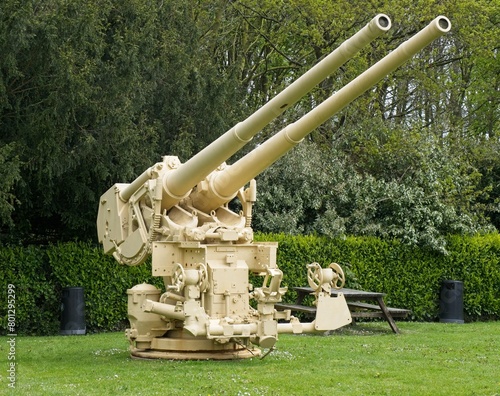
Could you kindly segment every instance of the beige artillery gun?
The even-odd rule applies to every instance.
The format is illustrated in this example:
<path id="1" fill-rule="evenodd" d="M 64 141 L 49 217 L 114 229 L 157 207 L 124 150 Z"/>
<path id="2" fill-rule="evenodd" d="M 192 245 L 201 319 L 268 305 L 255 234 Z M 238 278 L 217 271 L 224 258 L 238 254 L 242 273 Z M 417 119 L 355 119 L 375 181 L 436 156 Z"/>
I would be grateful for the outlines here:
<path id="1" fill-rule="evenodd" d="M 422 30 L 297 121 L 288 126 L 232 165 L 224 163 L 267 125 L 375 38 L 390 28 L 391 22 L 386 15 L 380 14 L 371 20 L 366 26 L 265 105 L 183 164 L 174 156 L 168 156 L 148 169 L 130 184 L 115 184 L 100 199 L 97 223 L 98 236 L 106 254 L 112 254 L 119 263 L 131 266 L 139 265 L 152 255 L 152 274 L 163 279 L 165 291 L 148 284 L 139 284 L 127 290 L 130 327 L 126 332 L 133 357 L 145 358 L 192 359 L 232 359 L 259 356 L 262 348 L 267 349 L 274 347 L 280 333 L 297 334 L 333 330 L 351 323 L 350 313 L 343 294 L 333 297 L 329 294 L 332 288 L 342 288 L 345 279 L 341 267 L 333 263 L 325 269 L 315 262 L 306 266 L 308 282 L 315 291 L 316 318 L 308 323 L 301 322 L 288 311 L 277 311 L 274 305 L 280 301 L 288 289 L 281 285 L 283 274 L 276 264 L 277 243 L 254 242 L 251 225 L 252 207 L 256 199 L 256 183 L 254 178 L 302 140 L 307 135 L 431 42 L 449 30 L 452 26 L 446 17 L 438 17 Z M 243 208 L 238 214 L 228 205 L 234 198 L 238 198 Z M 248 281 L 251 274 L 262 276 L 262 284 L 255 287 Z"/>

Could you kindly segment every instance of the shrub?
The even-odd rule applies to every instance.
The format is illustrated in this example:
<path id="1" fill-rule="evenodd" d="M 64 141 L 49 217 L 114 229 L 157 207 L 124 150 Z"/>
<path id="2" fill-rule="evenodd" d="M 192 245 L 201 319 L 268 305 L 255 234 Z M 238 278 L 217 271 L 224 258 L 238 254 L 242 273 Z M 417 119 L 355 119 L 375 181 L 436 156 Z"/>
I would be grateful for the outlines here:
<path id="1" fill-rule="evenodd" d="M 346 274 L 346 286 L 360 289 L 386 293 L 386 303 L 390 306 L 412 309 L 412 318 L 416 320 L 435 320 L 439 313 L 439 294 L 442 281 L 448 279 L 464 281 L 464 311 L 467 320 L 500 319 L 500 235 L 496 234 L 470 237 L 466 236 L 452 236 L 447 239 L 447 254 L 443 254 L 430 249 L 416 247 L 407 245 L 395 240 L 384 240 L 372 237 L 349 237 L 345 239 L 329 239 L 325 237 L 305 236 L 290 237 L 283 234 L 257 234 L 259 240 L 274 240 L 280 243 L 278 251 L 278 263 L 284 274 L 283 283 L 290 287 L 307 285 L 305 264 L 316 261 L 325 267 L 331 262 L 336 262 L 342 265 Z M 291 303 L 295 297 L 294 293 L 287 293 L 285 300 Z"/>
<path id="2" fill-rule="evenodd" d="M 104 255 L 101 249 L 93 247 L 87 244 L 67 243 L 50 246 L 46 251 L 52 272 L 53 283 L 59 288 L 78 286 L 84 287 L 86 311 L 86 320 L 88 328 L 92 331 L 105 330 L 115 330 L 123 328 L 127 317 L 127 299 L 126 290 L 140 283 L 155 283 L 158 279 L 152 277 L 150 264 L 145 264 L 141 266 L 129 267 L 118 264 L 113 257 Z"/>
<path id="3" fill-rule="evenodd" d="M 158 283 L 159 279 L 151 276 L 150 265 L 146 264 L 136 267 L 119 266 L 112 257 L 104 255 L 101 249 L 86 243 L 63 243 L 46 247 L 0 247 L 0 269 L 4 276 L 1 282 L 2 292 L 6 297 L 7 285 L 14 284 L 16 293 L 16 330 L 19 334 L 32 335 L 40 335 L 57 334 L 59 330 L 62 288 L 79 286 L 84 288 L 86 325 L 89 332 L 116 330 L 124 328 L 127 318 L 127 299 L 126 290 L 139 283 Z M 7 321 L 6 303 L 0 307 L 0 327 L 5 332 Z"/>
<path id="4" fill-rule="evenodd" d="M 500 236 L 496 234 L 475 237 L 453 236 L 447 239 L 447 254 L 406 245 L 396 241 L 383 240 L 371 237 L 351 237 L 344 239 L 331 239 L 313 236 L 290 236 L 282 234 L 256 234 L 256 240 L 279 242 L 278 264 L 284 275 L 282 285 L 290 287 L 284 298 L 285 302 L 293 302 L 296 296 L 291 287 L 307 285 L 307 263 L 318 262 L 324 267 L 333 262 L 339 263 L 346 272 L 346 287 L 387 293 L 386 301 L 389 306 L 411 309 L 414 320 L 435 320 L 438 316 L 440 283 L 445 279 L 464 281 L 464 311 L 468 321 L 500 318 Z M 152 277 L 149 263 L 135 267 L 120 266 L 112 257 L 104 255 L 101 249 L 90 244 L 73 242 L 53 245 L 46 247 L 0 247 L 0 271 L 3 275 L 0 284 L 5 302 L 8 284 L 14 284 L 16 293 L 16 330 L 17 334 L 36 335 L 57 334 L 59 330 L 61 297 L 63 287 L 82 286 L 85 292 L 87 330 L 91 332 L 123 329 L 127 322 L 127 289 L 144 282 L 162 287 L 162 278 Z M 7 303 L 0 304 L 0 332 L 7 334 Z M 254 284 L 262 280 L 254 279 Z"/>
<path id="5" fill-rule="evenodd" d="M 57 319 L 60 308 L 58 295 L 59 290 L 50 277 L 50 269 L 43 250 L 37 247 L 30 246 L 25 248 L 18 247 L 0 248 L 0 271 L 3 275 L 0 281 L 0 286 L 2 291 L 3 301 L 6 301 L 7 286 L 11 284 L 15 286 L 15 306 L 16 332 L 31 335 L 46 335 L 56 333 L 59 323 Z M 0 323 L 2 331 L 7 327 L 7 304 L 3 302 L 0 308 Z"/>

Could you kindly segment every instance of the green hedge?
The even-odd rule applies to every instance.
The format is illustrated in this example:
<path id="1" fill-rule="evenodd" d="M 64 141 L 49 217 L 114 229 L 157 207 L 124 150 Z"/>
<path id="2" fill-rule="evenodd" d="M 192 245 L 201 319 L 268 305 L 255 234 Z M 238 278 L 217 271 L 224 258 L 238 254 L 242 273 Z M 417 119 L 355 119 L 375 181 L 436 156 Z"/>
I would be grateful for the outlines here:
<path id="1" fill-rule="evenodd" d="M 47 335 L 59 333 L 62 288 L 80 286 L 84 288 L 85 300 L 85 315 L 87 331 L 92 332 L 123 329 L 127 321 L 127 299 L 126 290 L 135 285 L 144 282 L 160 285 L 162 280 L 151 276 L 150 264 L 134 267 L 121 266 L 110 256 L 103 255 L 102 249 L 86 243 L 63 243 L 46 247 L 0 247 L 0 272 L 5 275 L 0 281 L 0 285 L 5 302 L 8 284 L 14 284 L 16 293 L 16 329 L 19 334 L 32 335 Z M 6 303 L 0 306 L 0 329 L 3 334 L 6 330 L 7 316 Z"/>
<path id="2" fill-rule="evenodd" d="M 21 334 L 54 334 L 57 330 L 58 323 L 57 314 L 60 308 L 58 297 L 59 291 L 50 276 L 50 267 L 45 255 L 39 248 L 31 246 L 26 248 L 17 247 L 11 248 L 0 248 L 0 271 L 2 275 L 0 281 L 1 292 L 3 298 L 0 306 L 1 334 L 6 334 L 7 316 L 7 286 L 12 283 L 15 287 L 15 315 L 16 333 Z"/>
<path id="3" fill-rule="evenodd" d="M 438 316 L 440 284 L 445 278 L 464 281 L 464 302 L 466 321 L 500 319 L 500 236 L 496 234 L 473 237 L 456 236 L 448 238 L 448 255 L 405 245 L 395 241 L 354 237 L 343 240 L 335 240 L 319 237 L 258 234 L 256 240 L 279 242 L 278 263 L 284 274 L 283 285 L 290 287 L 307 284 L 305 265 L 315 261 L 326 267 L 332 261 L 342 265 L 347 275 L 347 286 L 361 289 L 387 293 L 386 302 L 391 306 L 412 309 L 414 320 L 435 320 Z M 123 329 L 126 323 L 126 289 L 144 281 L 161 287 L 162 279 L 152 277 L 149 263 L 136 267 L 120 266 L 111 256 L 105 256 L 100 248 L 86 243 L 65 243 L 44 247 L 0 247 L 0 284 L 3 298 L 0 307 L 0 330 L 2 334 L 7 334 L 7 284 L 13 284 L 16 288 L 16 331 L 20 334 L 45 335 L 58 333 L 62 288 L 82 285 L 85 292 L 87 330 L 91 332 Z M 285 301 L 293 302 L 295 295 L 291 289 L 285 296 Z"/>
<path id="4" fill-rule="evenodd" d="M 388 241 L 370 237 L 350 237 L 343 240 L 309 236 L 290 237 L 282 234 L 272 235 L 257 235 L 261 241 L 279 241 L 278 263 L 284 274 L 283 284 L 287 286 L 307 285 L 305 264 L 315 261 L 325 267 L 331 262 L 336 262 L 342 265 L 346 274 L 348 287 L 387 293 L 386 301 L 389 306 L 411 309 L 414 320 L 435 320 L 439 313 L 439 294 L 442 281 L 446 279 L 464 281 L 464 311 L 466 321 L 500 319 L 500 235 L 496 234 L 472 237 L 456 236 L 449 237 L 447 241 L 448 254 L 444 255 L 438 252 L 409 246 L 396 241 Z M 294 297 L 294 293 L 287 293 L 286 300 L 292 302 Z"/>

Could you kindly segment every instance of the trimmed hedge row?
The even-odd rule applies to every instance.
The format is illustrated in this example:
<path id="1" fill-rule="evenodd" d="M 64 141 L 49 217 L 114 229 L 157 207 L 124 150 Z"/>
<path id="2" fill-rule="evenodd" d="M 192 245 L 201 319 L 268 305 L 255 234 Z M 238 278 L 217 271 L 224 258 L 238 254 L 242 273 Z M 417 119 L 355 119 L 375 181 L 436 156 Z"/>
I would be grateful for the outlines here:
<path id="1" fill-rule="evenodd" d="M 467 321 L 500 319 L 500 235 L 496 234 L 470 237 L 460 236 L 452 236 L 447 239 L 447 255 L 431 250 L 408 246 L 397 241 L 390 241 L 369 237 L 349 237 L 343 240 L 309 236 L 290 237 L 282 234 L 270 235 L 258 235 L 259 240 L 273 240 L 279 242 L 278 259 L 279 267 L 284 273 L 283 284 L 287 286 L 307 285 L 306 264 L 315 261 L 325 267 L 331 262 L 340 263 L 346 273 L 346 286 L 363 290 L 382 292 L 387 294 L 385 299 L 388 306 L 411 309 L 413 320 L 435 320 L 439 313 L 439 293 L 443 279 L 464 281 L 464 314 Z M 287 293 L 286 300 L 290 303 L 294 297 L 293 293 Z"/>
<path id="2" fill-rule="evenodd" d="M 500 236 L 496 234 L 473 237 L 452 236 L 448 240 L 448 255 L 408 246 L 395 241 L 386 241 L 374 238 L 351 237 L 344 240 L 335 240 L 319 237 L 258 234 L 256 240 L 279 242 L 278 263 L 284 273 L 283 286 L 307 285 L 306 264 L 315 261 L 326 267 L 332 261 L 342 265 L 347 275 L 347 286 L 361 289 L 387 293 L 387 305 L 411 309 L 415 320 L 435 320 L 438 315 L 440 284 L 445 278 L 464 281 L 464 302 L 466 321 L 500 319 Z M 133 267 L 119 266 L 112 257 L 103 255 L 101 248 L 85 243 L 66 243 L 45 247 L 0 247 L 0 284 L 3 302 L 0 306 L 0 330 L 2 334 L 7 334 L 7 285 L 15 285 L 16 328 L 17 334 L 36 335 L 58 334 L 62 288 L 81 285 L 85 290 L 87 330 L 92 332 L 123 329 L 127 323 L 126 302 L 126 290 L 141 282 L 151 283 L 161 287 L 163 280 L 151 276 L 150 264 Z M 285 296 L 285 301 L 291 302 L 296 297 L 291 289 Z"/>
<path id="3" fill-rule="evenodd" d="M 62 288 L 80 286 L 84 288 L 85 298 L 85 310 L 87 330 L 91 332 L 123 329 L 127 323 L 127 299 L 126 290 L 137 284 L 144 282 L 161 285 L 161 279 L 152 277 L 150 265 L 146 264 L 135 267 L 128 267 L 117 264 L 113 257 L 104 255 L 102 250 L 87 243 L 66 243 L 45 247 L 0 247 L 0 272 L 4 275 L 0 281 L 1 290 L 5 301 L 8 283 L 15 285 L 16 309 L 16 330 L 18 334 L 31 335 L 44 335 L 59 334 Z M 1 304 L 0 309 L 0 331 L 5 334 L 7 319 L 6 304 Z"/>

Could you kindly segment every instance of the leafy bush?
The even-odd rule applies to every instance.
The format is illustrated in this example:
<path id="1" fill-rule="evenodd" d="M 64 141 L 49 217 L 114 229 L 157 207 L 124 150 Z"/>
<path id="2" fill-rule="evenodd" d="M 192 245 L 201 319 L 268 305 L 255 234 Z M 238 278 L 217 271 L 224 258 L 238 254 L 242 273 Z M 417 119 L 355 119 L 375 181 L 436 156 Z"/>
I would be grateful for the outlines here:
<path id="1" fill-rule="evenodd" d="M 68 243 L 50 246 L 46 253 L 50 264 L 54 284 L 61 288 L 76 286 L 84 287 L 86 307 L 86 321 L 91 331 L 102 330 L 114 330 L 123 328 L 127 317 L 127 299 L 126 290 L 140 283 L 155 283 L 159 278 L 152 278 L 150 265 L 131 267 L 124 266 L 117 264 L 113 257 L 104 255 L 101 249 L 84 244 Z"/>
<path id="2" fill-rule="evenodd" d="M 58 314 L 60 310 L 58 295 L 60 290 L 52 281 L 47 260 L 42 249 L 31 246 L 26 248 L 17 247 L 0 249 L 0 271 L 3 275 L 0 282 L 3 301 L 6 301 L 7 286 L 11 284 L 15 286 L 15 314 L 16 332 L 23 334 L 32 334 L 45 335 L 55 333 L 59 327 Z M 7 322 L 7 304 L 3 302 L 0 307 L 0 324 L 2 330 L 6 328 Z"/>
<path id="3" fill-rule="evenodd" d="M 56 334 L 59 330 L 62 288 L 79 286 L 84 288 L 85 306 L 85 315 L 87 330 L 91 332 L 123 329 L 127 319 L 127 299 L 126 290 L 139 283 L 158 283 L 159 278 L 152 278 L 150 266 L 126 267 L 118 265 L 112 257 L 104 255 L 101 249 L 85 243 L 65 243 L 43 247 L 0 247 L 0 271 L 5 275 L 0 283 L 3 295 L 7 292 L 7 284 L 14 284 L 16 295 L 16 330 L 19 334 L 36 335 Z M 6 303 L 0 307 L 0 325 L 3 332 L 6 328 L 7 318 Z"/>
<path id="4" fill-rule="evenodd" d="M 372 236 L 386 240 L 397 239 L 407 244 L 428 247 L 446 254 L 446 234 L 464 234 L 473 235 L 478 232 L 486 233 L 494 230 L 479 213 L 484 210 L 477 200 L 477 172 L 462 169 L 456 162 L 456 157 L 428 137 L 424 138 L 409 135 L 415 140 L 412 144 L 397 138 L 403 131 L 392 132 L 387 147 L 371 147 L 368 153 L 363 151 L 373 144 L 370 139 L 353 142 L 356 160 L 352 164 L 337 146 L 325 151 L 316 145 L 302 143 L 259 176 L 259 192 L 253 219 L 253 228 L 264 233 L 313 234 L 336 239 L 347 235 Z M 378 126 L 373 128 L 367 127 L 370 131 L 377 130 Z M 372 157 L 376 157 L 378 162 L 372 163 Z M 431 140 L 425 144 L 420 140 Z"/>
<path id="5" fill-rule="evenodd" d="M 318 262 L 324 267 L 333 262 L 340 263 L 346 274 L 346 286 L 356 288 L 387 293 L 386 301 L 389 306 L 411 309 L 414 320 L 435 320 L 438 316 L 440 284 L 445 279 L 464 281 L 464 307 L 466 320 L 500 319 L 500 236 L 496 234 L 472 237 L 454 236 L 447 239 L 447 255 L 432 250 L 409 246 L 397 241 L 382 240 L 374 237 L 351 237 L 344 239 L 332 239 L 314 236 L 290 236 L 283 234 L 257 234 L 256 239 L 262 241 L 275 241 L 279 243 L 278 264 L 284 275 L 282 285 L 290 287 L 284 298 L 289 303 L 297 297 L 291 287 L 307 285 L 307 263 Z M 87 331 L 93 332 L 123 329 L 127 321 L 127 299 L 126 290 L 141 282 L 151 283 L 161 288 L 163 279 L 151 275 L 150 263 L 135 267 L 119 266 L 112 257 L 104 255 L 101 249 L 86 243 L 63 243 L 46 247 L 0 247 L 0 272 L 4 275 L 0 282 L 4 302 L 8 284 L 14 284 L 16 294 L 16 330 L 17 334 L 38 335 L 57 334 L 59 330 L 61 295 L 64 287 L 83 286 L 85 293 Z M 7 304 L 3 302 L 0 306 L 0 331 L 5 334 L 7 326 Z M 262 281 L 255 278 L 254 283 Z"/>
<path id="6" fill-rule="evenodd" d="M 386 301 L 389 306 L 411 309 L 413 320 L 435 320 L 439 313 L 439 295 L 442 281 L 448 279 L 464 281 L 464 312 L 467 320 L 500 319 L 500 235 L 494 234 L 473 237 L 455 236 L 447 238 L 446 255 L 431 249 L 420 248 L 407 245 L 395 240 L 384 240 L 372 237 L 349 237 L 345 239 L 330 239 L 325 237 L 305 236 L 286 236 L 282 234 L 257 234 L 259 240 L 274 240 L 280 243 L 278 251 L 278 263 L 284 274 L 283 284 L 290 287 L 307 285 L 305 264 L 315 261 L 325 267 L 331 262 L 336 262 L 342 265 L 346 274 L 346 286 L 359 289 L 387 293 Z M 286 302 L 292 302 L 295 297 L 293 291 L 285 296 Z"/>

